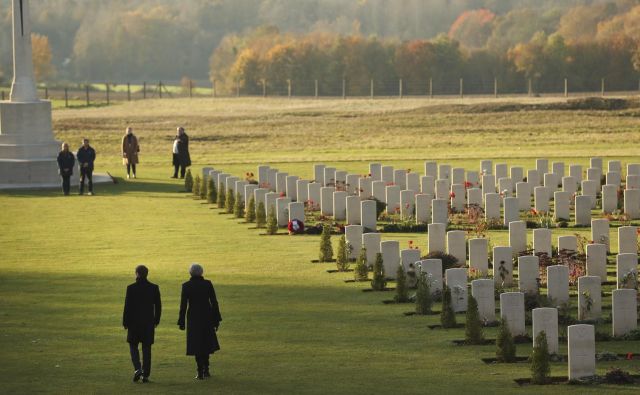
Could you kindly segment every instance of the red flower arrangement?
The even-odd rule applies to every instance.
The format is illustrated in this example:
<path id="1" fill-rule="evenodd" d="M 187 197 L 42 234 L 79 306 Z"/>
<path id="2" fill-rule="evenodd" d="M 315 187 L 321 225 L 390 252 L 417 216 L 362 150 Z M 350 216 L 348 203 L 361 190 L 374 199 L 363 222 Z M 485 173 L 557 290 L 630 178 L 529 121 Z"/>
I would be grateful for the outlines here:
<path id="1" fill-rule="evenodd" d="M 449 196 L 451 197 L 449 198 L 453 198 L 452 199 L 456 197 L 455 193 L 452 191 L 453 192 L 450 192 Z"/>
<path id="2" fill-rule="evenodd" d="M 300 234 L 304 233 L 304 223 L 301 221 L 297 219 L 292 219 L 294 220 L 289 221 L 287 227 L 290 235 L 293 234 Z"/>

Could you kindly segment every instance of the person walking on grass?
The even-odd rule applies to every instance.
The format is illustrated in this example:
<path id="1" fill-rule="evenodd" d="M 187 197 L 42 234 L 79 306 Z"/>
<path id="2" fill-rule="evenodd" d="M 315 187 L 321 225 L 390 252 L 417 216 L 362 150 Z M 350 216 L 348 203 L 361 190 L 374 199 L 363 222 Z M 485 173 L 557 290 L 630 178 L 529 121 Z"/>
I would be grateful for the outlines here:
<path id="1" fill-rule="evenodd" d="M 88 195 L 93 195 L 93 189 L 92 176 L 94 168 L 94 162 L 96 157 L 96 153 L 94 149 L 89 145 L 89 139 L 85 138 L 83 140 L 83 145 L 79 149 L 76 155 L 77 160 L 79 165 L 81 178 L 80 179 L 80 186 L 79 193 L 81 196 L 84 192 L 85 179 L 89 180 L 88 181 Z"/>
<path id="2" fill-rule="evenodd" d="M 148 281 L 148 268 L 142 264 L 135 268 L 136 282 L 127 286 L 123 316 L 123 328 L 128 331 L 127 338 L 130 348 L 130 354 L 134 369 L 133 381 L 138 382 L 141 377 L 143 383 L 148 382 L 151 370 L 151 347 L 154 342 L 155 329 L 159 324 L 162 310 L 159 286 Z M 139 346 L 140 342 L 142 346 L 142 366 L 140 362 Z"/>
<path id="3" fill-rule="evenodd" d="M 178 178 L 178 171 L 180 171 L 180 178 L 185 178 L 186 168 L 191 166 L 191 161 L 189 151 L 189 138 L 185 131 L 183 127 L 177 127 L 177 133 L 174 139 L 173 146 L 173 159 L 174 173 L 171 178 Z"/>
<path id="4" fill-rule="evenodd" d="M 68 143 L 64 142 L 62 144 L 62 150 L 58 153 L 57 161 L 59 169 L 59 173 L 62 179 L 62 187 L 64 195 L 69 195 L 70 191 L 70 179 L 73 174 L 73 168 L 75 164 L 75 159 L 73 153 L 70 152 Z"/>
<path id="5" fill-rule="evenodd" d="M 122 153 L 123 163 L 126 167 L 127 171 L 127 179 L 131 178 L 131 173 L 133 173 L 133 178 L 136 179 L 136 166 L 139 162 L 138 157 L 140 150 L 137 137 L 133 133 L 132 127 L 127 127 L 125 135 L 122 140 L 122 145 L 121 149 Z"/>
<path id="6" fill-rule="evenodd" d="M 195 356 L 197 367 L 197 374 L 195 379 L 200 380 L 210 377 L 209 356 L 220 349 L 216 333 L 222 320 L 213 284 L 203 278 L 203 267 L 195 262 L 189 269 L 191 277 L 189 281 L 185 282 L 182 286 L 178 325 L 180 330 L 187 330 L 187 346 L 186 355 Z"/>

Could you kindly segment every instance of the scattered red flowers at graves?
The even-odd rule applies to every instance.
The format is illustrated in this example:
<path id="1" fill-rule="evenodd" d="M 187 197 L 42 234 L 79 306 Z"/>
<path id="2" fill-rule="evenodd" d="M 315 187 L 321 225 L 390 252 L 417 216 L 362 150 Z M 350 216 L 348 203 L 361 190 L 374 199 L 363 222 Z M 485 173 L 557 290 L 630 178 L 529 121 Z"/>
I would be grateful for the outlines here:
<path id="1" fill-rule="evenodd" d="M 456 196 L 454 192 L 452 192 L 454 191 L 450 192 L 449 196 L 451 197 L 449 198 L 455 198 Z"/>
<path id="2" fill-rule="evenodd" d="M 304 223 L 298 219 L 294 219 L 288 222 L 288 224 L 287 229 L 288 227 L 289 234 L 300 234 L 304 233 Z"/>
<path id="3" fill-rule="evenodd" d="M 629 352 L 630 353 L 627 353 L 626 359 L 629 360 L 633 360 L 633 353 Z"/>
<path id="4" fill-rule="evenodd" d="M 474 185 L 471 182 L 467 181 L 465 181 L 464 185 L 466 190 L 467 189 L 468 189 L 472 187 Z"/>

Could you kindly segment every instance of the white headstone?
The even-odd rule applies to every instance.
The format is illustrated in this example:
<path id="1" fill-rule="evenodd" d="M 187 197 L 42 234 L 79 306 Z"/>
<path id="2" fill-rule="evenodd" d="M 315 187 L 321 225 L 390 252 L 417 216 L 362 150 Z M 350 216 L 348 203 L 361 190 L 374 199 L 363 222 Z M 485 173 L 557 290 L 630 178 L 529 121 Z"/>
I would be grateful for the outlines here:
<path id="1" fill-rule="evenodd" d="M 254 195 L 254 191 L 258 189 L 258 185 L 254 184 L 246 184 L 244 187 L 244 201 L 248 203 L 250 199 L 255 196 Z M 258 201 L 254 198 L 254 203 Z"/>
<path id="2" fill-rule="evenodd" d="M 503 222 L 504 226 L 508 226 L 510 222 L 519 221 L 519 200 L 514 197 L 508 197 L 504 199 L 504 220 Z"/>
<path id="3" fill-rule="evenodd" d="M 577 251 L 577 240 L 576 236 L 572 235 L 567 235 L 563 236 L 559 236 L 558 239 L 558 250 L 559 252 L 563 250 L 568 251 L 574 252 Z"/>
<path id="4" fill-rule="evenodd" d="M 640 189 L 640 175 L 627 175 L 626 180 L 626 184 L 625 188 L 628 189 Z"/>
<path id="5" fill-rule="evenodd" d="M 308 205 L 312 211 L 320 211 L 321 207 L 321 191 L 322 187 L 320 183 L 313 182 L 308 184 Z"/>
<path id="6" fill-rule="evenodd" d="M 286 196 L 290 198 L 293 201 L 298 201 L 297 190 L 297 182 L 299 178 L 298 176 L 290 176 L 286 177 Z"/>
<path id="7" fill-rule="evenodd" d="M 450 181 L 451 183 L 451 166 L 447 164 L 441 164 L 443 165 L 439 165 L 438 174 L 438 178 L 441 179 L 446 179 Z"/>
<path id="8" fill-rule="evenodd" d="M 300 202 L 291 202 L 293 203 L 289 203 L 288 212 L 289 216 L 288 220 L 291 221 L 295 219 L 304 222 L 305 220 L 304 203 Z"/>
<path id="9" fill-rule="evenodd" d="M 586 247 L 586 270 L 588 276 L 597 276 L 601 278 L 601 281 L 607 281 L 607 252 L 606 245 L 602 244 L 588 244 Z"/>
<path id="10" fill-rule="evenodd" d="M 612 291 L 612 322 L 613 336 L 618 337 L 622 336 L 632 331 L 637 329 L 638 325 L 637 292 L 635 289 L 620 289 Z"/>
<path id="11" fill-rule="evenodd" d="M 519 210 L 526 211 L 530 210 L 531 206 L 531 193 L 530 184 L 526 182 L 518 182 L 516 185 L 516 196 L 519 202 Z"/>
<path id="12" fill-rule="evenodd" d="M 471 282 L 471 289 L 472 295 L 477 301 L 480 318 L 483 322 L 495 322 L 495 299 L 494 282 L 490 279 L 478 279 Z"/>
<path id="13" fill-rule="evenodd" d="M 599 181 L 589 180 L 583 180 L 581 188 L 581 194 L 584 196 L 589 196 L 591 199 L 591 208 L 596 208 L 597 194 L 600 189 L 600 185 Z"/>
<path id="14" fill-rule="evenodd" d="M 620 187 L 621 183 L 621 173 L 619 172 L 612 172 L 610 171 L 606 173 L 606 178 L 605 183 L 609 185 L 615 185 L 616 187 Z"/>
<path id="15" fill-rule="evenodd" d="M 466 311 L 468 294 L 467 283 L 467 276 L 466 269 L 462 268 L 452 268 L 445 271 L 445 280 L 447 285 L 451 291 L 451 301 L 454 312 L 462 312 Z"/>
<path id="16" fill-rule="evenodd" d="M 314 181 L 322 186 L 324 186 L 324 170 L 326 166 L 323 164 L 315 164 L 314 167 Z"/>
<path id="17" fill-rule="evenodd" d="M 452 256 L 455 257 L 460 265 L 466 265 L 466 240 L 464 231 L 454 231 L 456 230 L 447 232 L 447 253 Z"/>
<path id="18" fill-rule="evenodd" d="M 264 188 L 267 183 L 269 182 L 268 177 L 268 171 L 270 167 L 266 165 L 259 165 L 257 169 L 258 173 L 258 180 L 259 186 L 260 188 Z"/>
<path id="19" fill-rule="evenodd" d="M 500 205 L 501 199 L 499 194 L 495 193 L 486 193 L 485 196 L 485 219 L 488 221 L 492 220 L 495 221 L 500 221 Z"/>
<path id="20" fill-rule="evenodd" d="M 405 190 L 406 188 L 406 179 L 407 171 L 404 169 L 397 169 L 395 170 L 394 171 L 394 181 L 395 185 L 399 186 L 401 190 Z"/>
<path id="21" fill-rule="evenodd" d="M 568 360 L 569 380 L 575 380 L 595 376 L 596 370 L 595 345 L 595 329 L 593 325 L 580 324 L 578 325 L 572 325 L 568 327 Z"/>
<path id="22" fill-rule="evenodd" d="M 513 248 L 498 246 L 493 248 L 493 275 L 496 285 L 504 287 L 511 287 L 513 284 Z"/>
<path id="23" fill-rule="evenodd" d="M 512 249 L 514 253 L 518 254 L 527 250 L 527 245 L 526 222 L 524 221 L 516 221 L 509 223 L 509 245 Z"/>
<path id="24" fill-rule="evenodd" d="M 602 188 L 602 212 L 605 214 L 610 214 L 618 209 L 618 187 L 614 185 L 604 185 Z"/>
<path id="25" fill-rule="evenodd" d="M 471 206 L 472 205 L 476 205 L 482 207 L 483 203 L 482 190 L 478 188 L 471 188 L 467 189 L 467 204 Z"/>
<path id="26" fill-rule="evenodd" d="M 539 256 L 520 256 L 518 259 L 518 282 L 519 290 L 524 293 L 532 293 L 534 294 L 539 292 Z"/>
<path id="27" fill-rule="evenodd" d="M 262 202 L 264 206 L 265 210 L 265 214 L 266 212 L 266 194 L 269 193 L 269 190 L 265 188 L 259 188 L 254 191 L 255 206 L 256 210 L 256 215 L 257 213 L 258 207 L 260 202 Z"/>
<path id="28" fill-rule="evenodd" d="M 628 189 L 624 191 L 624 212 L 628 218 L 633 220 L 640 219 L 640 189 Z"/>
<path id="29" fill-rule="evenodd" d="M 389 183 L 393 183 L 394 179 L 394 168 L 391 166 L 382 166 L 382 181 L 383 181 L 388 184 Z"/>
<path id="30" fill-rule="evenodd" d="M 400 250 L 398 241 L 382 241 L 380 244 L 380 249 L 382 254 L 383 260 L 383 264 L 385 272 L 385 277 L 394 280 L 396 279 L 396 274 L 398 267 L 400 263 Z"/>
<path id="31" fill-rule="evenodd" d="M 493 174 L 493 164 L 491 160 L 482 160 L 480 163 L 480 173 L 486 175 Z"/>
<path id="32" fill-rule="evenodd" d="M 483 197 L 488 193 L 496 193 L 496 180 L 494 175 L 483 175 L 482 178 L 482 191 Z"/>
<path id="33" fill-rule="evenodd" d="M 552 233 L 550 229 L 542 228 L 538 229 L 533 229 L 533 242 L 534 254 L 546 253 L 550 258 L 552 253 L 551 244 L 551 239 Z"/>
<path id="34" fill-rule="evenodd" d="M 469 183 L 469 188 L 480 188 L 480 176 L 478 172 L 476 171 L 468 171 L 466 177 L 466 182 Z"/>
<path id="35" fill-rule="evenodd" d="M 465 173 L 465 169 L 463 168 L 452 168 L 452 176 L 451 180 L 452 184 L 463 184 L 466 180 Z"/>
<path id="36" fill-rule="evenodd" d="M 567 192 L 571 195 L 576 194 L 577 190 L 578 184 L 575 178 L 570 176 L 568 177 L 563 177 L 562 180 L 562 191 Z"/>
<path id="37" fill-rule="evenodd" d="M 552 165 L 552 173 L 556 175 L 556 180 L 559 181 L 565 176 L 565 166 L 564 162 L 553 162 Z"/>
<path id="38" fill-rule="evenodd" d="M 265 212 L 267 216 L 268 217 L 272 211 L 276 213 L 276 218 L 277 216 L 277 211 L 273 211 L 277 209 L 276 204 L 276 200 L 281 197 L 278 193 L 272 192 L 270 192 L 265 194 Z"/>
<path id="39" fill-rule="evenodd" d="M 415 218 L 415 209 L 414 205 L 415 199 L 415 192 L 412 190 L 403 190 L 400 194 L 400 198 L 401 216 L 403 220 L 409 220 Z"/>
<path id="40" fill-rule="evenodd" d="M 377 181 L 382 180 L 382 165 L 379 163 L 370 163 L 369 168 L 369 172 L 370 176 L 373 181 Z"/>
<path id="41" fill-rule="evenodd" d="M 548 213 L 549 211 L 549 191 L 548 187 L 539 186 L 534 188 L 534 207 L 537 212 L 541 212 Z"/>
<path id="42" fill-rule="evenodd" d="M 405 272 L 406 273 L 412 271 L 415 273 L 417 269 L 417 264 L 420 260 L 420 250 L 416 249 L 405 249 L 400 251 L 400 255 L 401 263 Z M 411 286 L 415 286 L 415 283 L 408 285 Z"/>
<path id="43" fill-rule="evenodd" d="M 616 267 L 617 287 L 618 289 L 637 288 L 638 284 L 638 254 L 624 253 L 622 254 L 618 254 L 616 258 Z"/>
<path id="44" fill-rule="evenodd" d="M 514 182 L 514 188 L 517 183 L 518 183 L 523 181 L 524 177 L 524 171 L 523 167 L 511 167 L 510 170 L 510 179 L 511 177 L 513 184 Z"/>
<path id="45" fill-rule="evenodd" d="M 401 190 L 399 186 L 395 185 L 391 185 L 386 187 L 386 201 L 387 205 L 386 210 L 388 214 L 400 214 L 400 194 Z"/>
<path id="46" fill-rule="evenodd" d="M 347 243 L 349 247 L 349 259 L 357 259 L 360 253 L 362 246 L 363 231 L 363 227 L 359 225 L 349 225 L 345 227 L 345 238 Z"/>
<path id="47" fill-rule="evenodd" d="M 337 191 L 333 193 L 333 216 L 336 221 L 342 221 L 346 220 L 346 200 L 348 195 L 346 191 Z"/>
<path id="48" fill-rule="evenodd" d="M 601 316 L 601 279 L 597 276 L 583 276 L 578 278 L 578 320 L 590 320 L 599 319 Z"/>
<path id="49" fill-rule="evenodd" d="M 291 199 L 287 197 L 280 197 L 276 199 L 276 203 L 277 209 L 276 213 L 278 225 L 280 227 L 285 227 L 288 225 L 289 217 L 289 203 L 291 203 Z"/>
<path id="50" fill-rule="evenodd" d="M 435 195 L 437 200 L 438 199 L 449 200 L 450 192 L 450 180 L 448 179 L 438 179 L 435 184 L 436 195 Z"/>
<path id="51" fill-rule="evenodd" d="M 354 174 L 348 174 L 346 179 L 346 183 L 347 193 L 351 196 L 361 194 L 359 193 L 360 179 L 361 179 L 360 175 Z"/>
<path id="52" fill-rule="evenodd" d="M 448 224 L 448 200 L 433 199 L 431 203 L 432 215 L 432 223 L 443 223 Z"/>
<path id="53" fill-rule="evenodd" d="M 633 226 L 622 226 L 618 228 L 618 254 L 628 253 L 637 254 L 638 252 L 637 237 L 637 227 Z"/>
<path id="54" fill-rule="evenodd" d="M 436 162 L 431 161 L 427 161 L 426 163 L 425 161 L 425 176 L 430 176 L 434 178 L 434 180 L 438 178 L 438 166 Z"/>
<path id="55" fill-rule="evenodd" d="M 498 180 L 502 178 L 507 178 L 508 176 L 508 168 L 507 164 L 503 163 L 501 163 L 495 165 L 495 173 L 496 180 Z"/>
<path id="56" fill-rule="evenodd" d="M 550 196 L 554 195 L 553 194 L 557 189 L 558 188 L 559 180 L 556 174 L 552 173 L 547 173 L 545 174 L 544 175 L 544 187 L 547 188 L 547 192 L 548 190 Z"/>
<path id="57" fill-rule="evenodd" d="M 367 260 L 366 265 L 373 268 L 376 258 L 377 254 L 381 252 L 380 248 L 381 238 L 381 233 L 364 233 L 362 236 L 362 245 L 366 250 L 366 254 Z"/>
<path id="58" fill-rule="evenodd" d="M 422 177 L 421 178 L 421 193 L 424 194 L 428 194 L 434 196 L 435 196 L 435 178 L 431 176 L 424 176 Z"/>
<path id="59" fill-rule="evenodd" d="M 640 175 L 640 163 L 630 163 L 628 164 L 627 165 L 627 175 Z"/>
<path id="60" fill-rule="evenodd" d="M 361 202 L 361 219 L 360 224 L 364 227 L 365 231 L 370 232 L 375 232 L 377 228 L 377 215 L 376 202 L 372 200 L 366 200 Z"/>
<path id="61" fill-rule="evenodd" d="M 373 195 L 373 184 L 372 186 L 373 181 L 372 178 L 360 178 L 359 181 L 359 196 L 364 199 L 370 199 Z"/>
<path id="62" fill-rule="evenodd" d="M 602 158 L 598 157 L 594 157 L 590 158 L 590 167 L 593 168 L 597 168 L 601 170 L 603 169 L 603 162 Z"/>
<path id="63" fill-rule="evenodd" d="M 545 174 L 549 172 L 549 166 L 548 159 L 536 159 L 536 169 L 539 173 L 540 174 Z"/>
<path id="64" fill-rule="evenodd" d="M 419 194 L 415 196 L 415 203 L 416 223 L 420 224 L 424 224 L 429 223 L 431 216 L 431 202 L 434 196 L 425 194 Z"/>
<path id="65" fill-rule="evenodd" d="M 303 180 L 297 179 L 296 184 L 297 192 L 296 190 L 297 201 L 305 203 L 305 204 L 308 203 L 309 197 L 308 191 L 309 181 L 307 180 Z"/>
<path id="66" fill-rule="evenodd" d="M 336 183 L 336 168 L 330 167 L 325 167 L 324 170 L 324 186 L 327 187 L 334 187 L 335 189 Z"/>
<path id="67" fill-rule="evenodd" d="M 335 175 L 335 186 L 337 191 L 346 191 L 346 182 L 347 174 L 349 174 L 345 171 L 342 171 L 336 170 Z"/>
<path id="68" fill-rule="evenodd" d="M 443 286 L 443 278 L 442 259 L 427 259 L 419 262 L 419 264 L 423 273 L 426 273 L 430 282 L 430 289 L 432 294 L 437 294 L 442 292 Z"/>
<path id="69" fill-rule="evenodd" d="M 488 273 L 488 240 L 485 238 L 475 238 L 469 240 L 469 266 L 470 270 L 474 270 L 478 273 L 485 275 Z"/>
<path id="70" fill-rule="evenodd" d="M 420 180 L 420 176 L 418 173 L 410 172 L 412 173 L 407 173 L 406 178 L 406 189 L 414 191 L 416 194 L 421 192 Z"/>
<path id="71" fill-rule="evenodd" d="M 615 172 L 622 173 L 622 166 L 620 161 L 616 160 L 611 160 L 609 161 L 608 162 L 608 171 L 611 172 Z"/>
<path id="72" fill-rule="evenodd" d="M 591 217 L 592 197 L 588 196 L 575 196 L 575 225 L 580 226 L 589 226 L 591 222 Z"/>
<path id="73" fill-rule="evenodd" d="M 335 187 L 321 187 L 321 196 L 320 203 L 321 211 L 322 215 L 329 216 L 333 216 L 333 203 L 334 205 L 333 195 L 335 191 Z"/>
<path id="74" fill-rule="evenodd" d="M 453 184 L 451 187 L 451 208 L 456 212 L 462 212 L 465 210 L 466 198 L 466 192 L 464 184 Z"/>
<path id="75" fill-rule="evenodd" d="M 572 196 L 569 192 L 559 191 L 554 192 L 554 219 L 557 221 L 563 220 L 568 221 L 570 218 L 570 201 Z"/>
<path id="76" fill-rule="evenodd" d="M 591 222 L 591 240 L 595 243 L 605 244 L 607 247 L 607 253 L 610 248 L 610 240 L 609 231 L 610 233 L 609 224 L 609 220 L 605 219 L 593 219 Z"/>
<path id="77" fill-rule="evenodd" d="M 527 171 L 527 181 L 532 192 L 535 187 L 543 185 L 542 184 L 541 173 L 537 172 L 539 171 L 535 169 L 531 169 Z"/>
<path id="78" fill-rule="evenodd" d="M 512 336 L 526 335 L 525 320 L 525 316 L 524 293 L 520 292 L 507 292 L 500 294 L 500 315 L 507 323 Z"/>
<path id="79" fill-rule="evenodd" d="M 547 267 L 547 289 L 548 297 L 556 306 L 564 304 L 569 302 L 569 267 L 564 265 L 553 265 Z"/>
<path id="80" fill-rule="evenodd" d="M 438 252 L 446 252 L 446 224 L 438 223 L 433 223 L 428 225 L 428 248 L 429 253 Z"/>
<path id="81" fill-rule="evenodd" d="M 558 354 L 558 310 L 554 308 L 545 307 L 547 308 L 536 308 L 532 310 L 532 318 L 533 346 L 536 347 L 535 339 L 540 332 L 544 331 L 546 336 L 549 354 Z"/>
<path id="82" fill-rule="evenodd" d="M 352 225 L 360 225 L 361 219 L 361 198 L 358 196 L 348 196 L 346 199 L 346 208 L 347 224 Z"/>
<path id="83" fill-rule="evenodd" d="M 374 181 L 372 184 L 372 191 L 373 197 L 379 201 L 386 203 L 386 194 L 387 182 L 383 181 Z"/>

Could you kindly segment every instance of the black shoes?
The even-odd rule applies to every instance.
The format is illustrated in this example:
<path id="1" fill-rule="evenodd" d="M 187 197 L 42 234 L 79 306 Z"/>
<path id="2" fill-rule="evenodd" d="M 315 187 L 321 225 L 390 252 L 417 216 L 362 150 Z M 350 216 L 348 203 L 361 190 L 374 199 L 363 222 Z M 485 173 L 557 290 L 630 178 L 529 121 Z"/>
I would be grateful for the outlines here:
<path id="1" fill-rule="evenodd" d="M 142 376 L 143 374 L 144 373 L 140 370 L 136 370 L 134 373 L 133 380 L 133 382 L 138 382 Z M 144 379 L 143 377 L 143 381 L 144 383 Z"/>
<path id="2" fill-rule="evenodd" d="M 206 368 L 205 369 L 203 373 L 204 378 L 210 378 L 211 376 L 210 372 L 208 367 Z"/>
<path id="3" fill-rule="evenodd" d="M 199 380 L 204 380 L 204 373 L 203 373 L 199 371 L 195 377 L 194 379 Z"/>
<path id="4" fill-rule="evenodd" d="M 142 383 L 149 383 L 149 378 L 146 376 L 145 375 L 142 379 Z"/>

